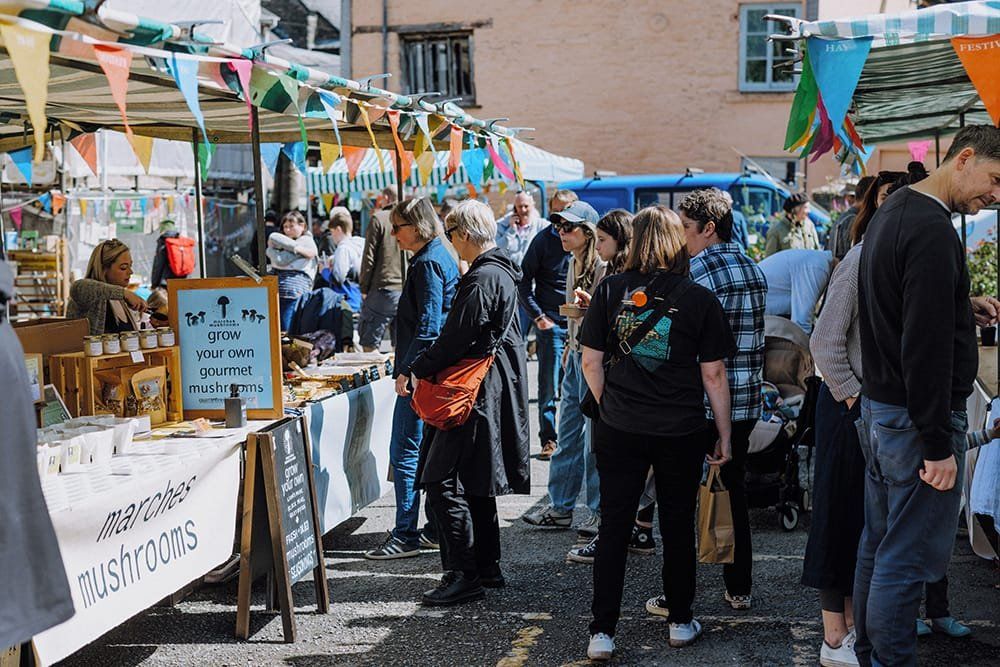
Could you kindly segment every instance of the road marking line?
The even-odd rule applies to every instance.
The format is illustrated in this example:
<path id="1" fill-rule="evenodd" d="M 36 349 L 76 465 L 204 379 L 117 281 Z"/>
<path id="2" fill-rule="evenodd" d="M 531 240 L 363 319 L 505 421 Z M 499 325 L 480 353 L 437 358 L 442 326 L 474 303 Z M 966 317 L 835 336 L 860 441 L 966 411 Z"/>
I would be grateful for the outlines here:
<path id="1" fill-rule="evenodd" d="M 527 662 L 529 654 L 529 650 L 537 644 L 538 637 L 545 632 L 540 626 L 529 626 L 519 630 L 511 644 L 511 650 L 502 658 L 498 662 L 496 667 L 523 667 Z"/>

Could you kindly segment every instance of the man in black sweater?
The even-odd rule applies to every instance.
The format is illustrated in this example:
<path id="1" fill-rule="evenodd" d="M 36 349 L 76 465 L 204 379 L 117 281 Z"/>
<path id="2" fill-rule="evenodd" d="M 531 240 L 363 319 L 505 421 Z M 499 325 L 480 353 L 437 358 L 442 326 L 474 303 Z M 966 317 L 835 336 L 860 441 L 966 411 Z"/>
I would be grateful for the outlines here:
<path id="1" fill-rule="evenodd" d="M 941 167 L 925 180 L 894 193 L 877 211 L 866 232 L 859 273 L 859 307 L 863 378 L 861 445 L 867 462 L 865 498 L 866 523 L 859 550 L 854 593 L 857 656 L 861 665 L 916 665 L 916 638 L 912 619 L 917 617 L 923 582 L 941 580 L 949 561 L 957 528 L 967 427 L 966 400 L 971 393 L 979 362 L 975 326 L 996 322 L 998 301 L 992 298 L 970 300 L 965 251 L 951 223 L 952 212 L 972 214 L 1000 200 L 1000 129 L 986 126 L 965 127 L 955 137 Z"/>

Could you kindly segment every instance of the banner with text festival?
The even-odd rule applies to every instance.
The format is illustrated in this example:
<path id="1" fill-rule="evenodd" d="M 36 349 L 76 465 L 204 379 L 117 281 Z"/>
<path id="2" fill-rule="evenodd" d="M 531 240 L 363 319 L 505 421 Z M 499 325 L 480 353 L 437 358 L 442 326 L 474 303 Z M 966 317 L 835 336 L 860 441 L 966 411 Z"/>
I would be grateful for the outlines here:
<path id="1" fill-rule="evenodd" d="M 76 612 L 70 620 L 35 637 L 34 642 L 42 665 L 57 662 L 216 567 L 232 554 L 239 482 L 240 446 L 229 443 L 187 458 L 183 466 L 124 480 L 114 493 L 104 493 L 66 511 L 54 513 L 52 517 Z"/>

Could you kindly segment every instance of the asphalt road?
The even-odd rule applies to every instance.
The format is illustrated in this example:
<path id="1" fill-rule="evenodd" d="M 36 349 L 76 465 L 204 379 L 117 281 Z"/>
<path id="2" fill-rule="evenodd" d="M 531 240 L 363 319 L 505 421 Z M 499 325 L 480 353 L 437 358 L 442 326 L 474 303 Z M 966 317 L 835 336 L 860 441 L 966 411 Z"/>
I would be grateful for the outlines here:
<path id="1" fill-rule="evenodd" d="M 447 609 L 423 608 L 417 602 L 422 592 L 434 587 L 441 572 L 437 552 L 389 562 L 366 561 L 361 554 L 379 544 L 392 524 L 395 504 L 391 493 L 328 535 L 324 540 L 331 602 L 330 615 L 316 615 L 311 582 L 296 584 L 298 643 L 282 643 L 280 615 L 262 612 L 263 586 L 255 587 L 250 641 L 234 640 L 236 582 L 203 587 L 175 607 L 156 607 L 138 616 L 62 663 L 75 666 L 192 665 L 287 665 L 295 667 L 330 665 L 434 665 L 518 667 L 522 665 L 585 665 L 591 586 L 590 566 L 565 562 L 565 553 L 575 544 L 575 531 L 543 530 L 527 526 L 518 517 L 546 501 L 548 463 L 532 460 L 532 495 L 504 497 L 499 504 L 507 588 L 488 591 L 485 600 Z M 817 665 L 822 630 L 816 593 L 799 584 L 808 527 L 808 514 L 794 533 L 783 532 L 773 511 L 755 510 L 752 514 L 755 567 L 754 608 L 736 613 L 723 600 L 721 566 L 699 565 L 695 614 L 704 623 L 705 635 L 691 647 L 673 650 L 667 646 L 667 627 L 663 619 L 646 615 L 644 600 L 659 593 L 661 550 L 654 556 L 630 555 L 621 622 L 618 628 L 615 665 Z M 958 538 L 950 569 L 952 613 L 974 628 L 971 638 L 955 640 L 936 635 L 920 641 L 920 664 L 984 666 L 1000 664 L 1000 575 L 991 564 L 974 556 L 965 537 Z M 577 509 L 578 520 L 584 520 L 586 509 Z"/>

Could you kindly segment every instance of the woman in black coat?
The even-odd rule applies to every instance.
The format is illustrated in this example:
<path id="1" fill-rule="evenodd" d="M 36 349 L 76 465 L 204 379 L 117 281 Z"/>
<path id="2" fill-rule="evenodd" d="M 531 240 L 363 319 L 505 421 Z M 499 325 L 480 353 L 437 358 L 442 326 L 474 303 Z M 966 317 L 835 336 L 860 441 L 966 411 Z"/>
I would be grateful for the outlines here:
<path id="1" fill-rule="evenodd" d="M 437 340 L 410 365 L 414 386 L 464 359 L 487 357 L 500 340 L 493 363 L 482 384 L 472 414 L 465 423 L 449 431 L 426 427 L 417 476 L 428 496 L 428 505 L 437 523 L 444 576 L 440 585 L 422 596 L 424 605 L 452 604 L 484 597 L 483 587 L 500 587 L 505 584 L 499 565 L 500 553 L 499 530 L 495 500 L 498 495 L 530 492 L 529 457 L 528 395 L 525 348 L 517 320 L 517 285 L 522 272 L 506 253 L 495 246 L 496 224 L 491 209 L 480 201 L 464 201 L 450 212 L 445 223 L 446 234 L 460 256 L 472 266 L 458 284 L 454 302 Z"/>

